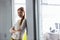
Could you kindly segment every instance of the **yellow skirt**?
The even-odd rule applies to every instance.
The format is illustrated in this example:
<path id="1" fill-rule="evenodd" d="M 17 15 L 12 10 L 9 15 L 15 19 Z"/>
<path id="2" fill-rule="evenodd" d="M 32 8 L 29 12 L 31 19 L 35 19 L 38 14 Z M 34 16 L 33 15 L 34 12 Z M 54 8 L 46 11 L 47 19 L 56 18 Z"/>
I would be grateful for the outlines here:
<path id="1" fill-rule="evenodd" d="M 25 31 L 23 36 L 22 39 L 23 40 L 27 40 L 27 32 Z"/>

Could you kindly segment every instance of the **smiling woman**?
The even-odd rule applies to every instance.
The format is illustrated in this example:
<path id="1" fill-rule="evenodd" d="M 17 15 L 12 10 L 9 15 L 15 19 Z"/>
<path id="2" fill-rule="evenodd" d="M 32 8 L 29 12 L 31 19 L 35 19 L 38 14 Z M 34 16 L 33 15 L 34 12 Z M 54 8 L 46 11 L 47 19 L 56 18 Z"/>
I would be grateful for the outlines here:
<path id="1" fill-rule="evenodd" d="M 12 37 L 11 35 L 12 40 L 22 40 L 22 37 L 25 36 L 26 38 L 27 34 L 25 32 L 27 29 L 26 30 L 27 26 L 27 22 L 25 16 L 25 12 L 23 7 L 19 7 L 21 8 L 17 8 L 19 9 L 17 10 L 19 18 L 22 18 L 18 20 L 15 25 L 10 28 L 10 32 L 12 33 Z M 23 34 L 24 34 L 24 35 L 23 36 Z"/>
<path id="2" fill-rule="evenodd" d="M 21 0 L 23 1 L 19 0 L 13 0 L 12 3 L 12 26 L 14 26 L 10 28 L 10 32 L 12 33 L 12 36 L 11 40 L 15 40 L 15 39 L 19 40 L 23 40 L 26 36 L 25 33 L 26 35 L 25 31 L 27 27 L 26 18 L 26 9 L 25 11 L 26 7 L 25 1 L 27 0 Z M 17 30 L 17 31 L 16 32 L 16 30 Z M 24 36 L 25 34 L 25 37 Z"/>

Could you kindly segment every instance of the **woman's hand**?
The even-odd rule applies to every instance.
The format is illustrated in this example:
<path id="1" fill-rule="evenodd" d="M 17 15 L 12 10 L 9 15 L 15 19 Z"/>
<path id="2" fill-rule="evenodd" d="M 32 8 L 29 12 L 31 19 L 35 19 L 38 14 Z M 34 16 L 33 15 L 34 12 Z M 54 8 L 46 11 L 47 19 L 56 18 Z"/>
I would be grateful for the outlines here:
<path id="1" fill-rule="evenodd" d="M 13 33 L 17 32 L 15 30 L 11 30 L 12 34 Z"/>
<path id="2" fill-rule="evenodd" d="M 12 27 L 12 29 L 11 27 L 9 31 L 12 33 L 15 33 L 16 31 L 14 27 Z"/>

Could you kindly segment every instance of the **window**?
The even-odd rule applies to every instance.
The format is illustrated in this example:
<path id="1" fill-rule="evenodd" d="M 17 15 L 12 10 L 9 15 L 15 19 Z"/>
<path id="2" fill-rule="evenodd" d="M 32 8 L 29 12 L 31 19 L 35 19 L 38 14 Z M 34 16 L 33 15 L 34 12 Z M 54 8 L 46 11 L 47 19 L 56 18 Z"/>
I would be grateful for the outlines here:
<path id="1" fill-rule="evenodd" d="M 12 3 L 12 25 L 16 24 L 15 23 L 19 18 L 17 14 L 17 9 L 21 7 L 24 7 L 24 10 L 26 10 L 26 0 L 13 0 Z"/>
<path id="2" fill-rule="evenodd" d="M 45 40 L 49 40 L 48 37 L 46 37 L 47 36 L 49 35 L 47 33 L 52 33 L 57 35 L 57 34 L 60 35 L 60 0 L 42 0 L 43 1 L 39 0 L 39 3 L 41 2 L 41 4 L 39 4 L 39 7 L 38 10 L 39 10 L 39 38 L 40 40 L 43 40 L 43 39 Z M 55 37 L 54 38 L 49 34 L 52 38 L 50 38 L 51 40 L 55 40 L 55 37 L 58 37 L 54 35 Z M 46 39 L 44 39 L 44 34 Z M 52 31 L 53 28 L 55 31 Z M 59 37 L 57 38 L 56 39 L 59 39 Z M 45 35 L 45 32 L 47 35 Z M 52 27 L 52 28 L 51 27 Z"/>
<path id="3" fill-rule="evenodd" d="M 43 29 L 43 33 L 49 32 L 49 28 L 51 27 L 55 28 L 56 24 L 55 26 L 56 23 L 60 24 L 60 6 L 54 6 L 46 5 L 42 5 L 42 21 Z"/>
<path id="4" fill-rule="evenodd" d="M 25 4 L 26 2 L 26 0 L 14 0 L 14 3 L 21 3 Z"/>
<path id="5" fill-rule="evenodd" d="M 60 0 L 42 0 L 43 3 L 54 4 L 60 4 Z"/>

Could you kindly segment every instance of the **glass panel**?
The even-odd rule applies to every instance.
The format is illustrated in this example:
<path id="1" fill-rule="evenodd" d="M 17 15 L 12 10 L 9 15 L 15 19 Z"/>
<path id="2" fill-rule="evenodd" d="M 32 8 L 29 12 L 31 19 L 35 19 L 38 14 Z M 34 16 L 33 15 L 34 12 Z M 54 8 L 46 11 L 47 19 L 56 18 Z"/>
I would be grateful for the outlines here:
<path id="1" fill-rule="evenodd" d="M 60 4 L 60 0 L 42 0 L 43 3 L 54 4 Z"/>
<path id="2" fill-rule="evenodd" d="M 14 0 L 14 3 L 26 3 L 26 0 Z"/>
<path id="3" fill-rule="evenodd" d="M 56 29 L 58 29 L 58 28 L 60 21 L 60 6 L 49 6 L 43 5 L 42 8 L 42 21 L 43 29 L 43 33 L 50 32 L 50 27 L 52 27 Z"/>
<path id="4" fill-rule="evenodd" d="M 42 19 L 42 23 L 38 24 L 43 26 L 40 26 L 40 29 L 39 30 L 40 30 L 40 32 L 39 32 L 40 34 L 39 35 L 40 35 L 40 40 L 55 40 L 55 39 L 58 40 L 59 39 L 60 40 L 59 38 L 60 36 L 59 35 L 60 35 L 60 6 L 53 6 L 53 5 L 51 6 L 51 5 L 40 5 L 43 8 L 40 10 L 41 14 L 40 15 L 42 14 L 42 16 L 39 17 L 39 19 Z M 41 34 L 41 31 L 42 31 L 42 34 Z M 41 22 L 41 20 L 39 20 Z M 40 30 L 41 29 L 41 30 Z"/>

